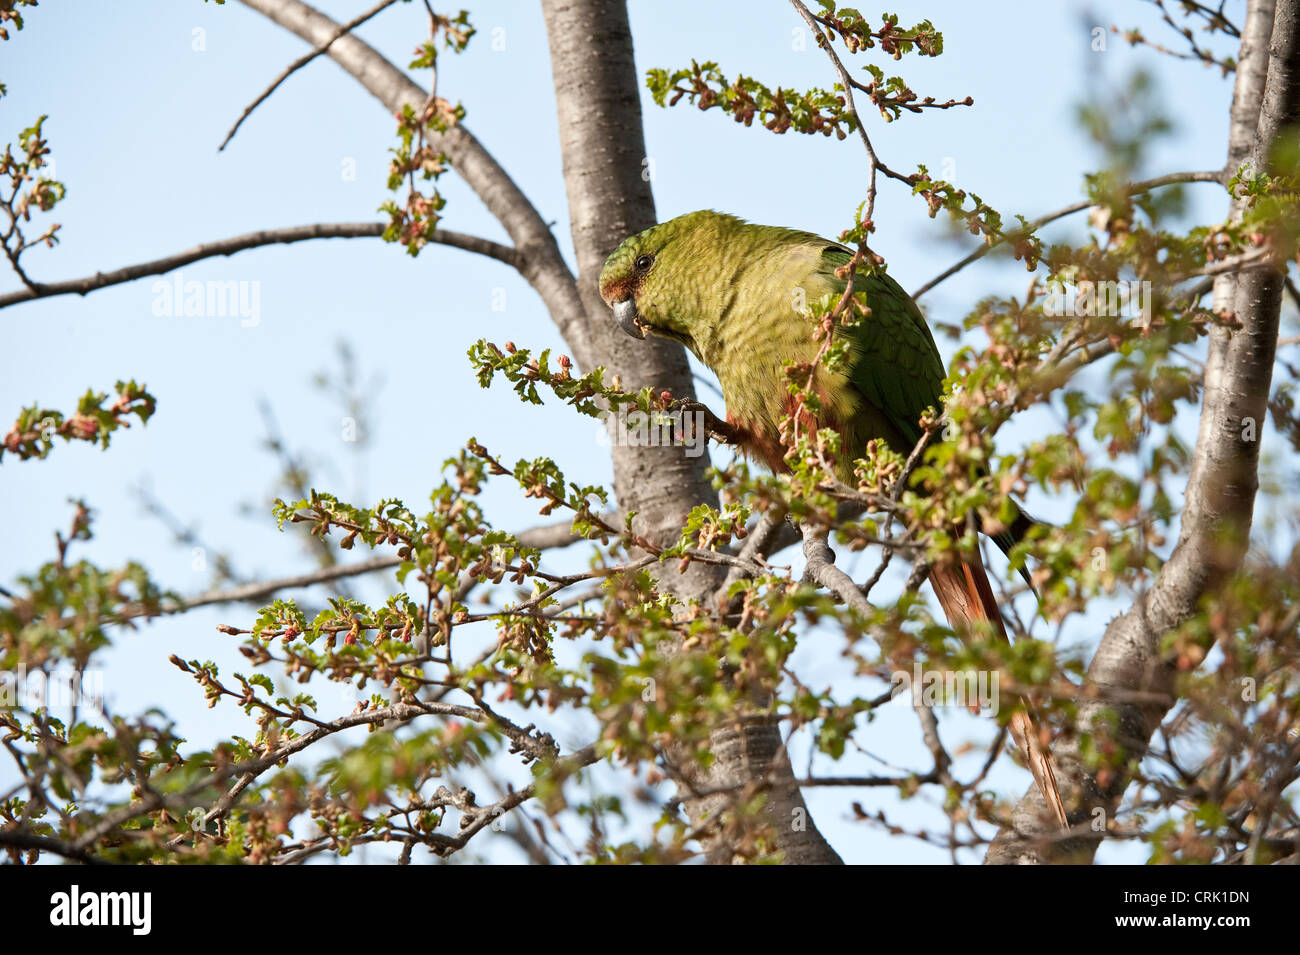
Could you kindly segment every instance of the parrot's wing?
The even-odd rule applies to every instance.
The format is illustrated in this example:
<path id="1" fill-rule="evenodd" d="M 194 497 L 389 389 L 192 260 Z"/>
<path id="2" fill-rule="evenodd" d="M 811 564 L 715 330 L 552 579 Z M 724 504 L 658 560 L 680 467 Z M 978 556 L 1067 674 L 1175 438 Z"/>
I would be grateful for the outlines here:
<path id="1" fill-rule="evenodd" d="M 941 410 L 942 386 L 945 372 L 939 353 L 924 317 L 912 299 L 899 284 L 883 272 L 870 276 L 858 275 L 854 286 L 865 292 L 870 314 L 845 332 L 851 336 L 853 357 L 849 375 L 850 383 L 864 398 L 881 411 L 906 439 L 914 444 L 921 438 L 920 417 L 927 408 Z M 823 251 L 824 268 L 828 274 L 848 263 L 852 253 L 842 247 L 830 246 Z M 905 456 L 910 447 L 894 449 Z"/>
<path id="2" fill-rule="evenodd" d="M 884 414 L 910 445 L 893 450 L 906 455 L 921 437 L 919 418 L 929 406 L 940 412 L 944 373 L 942 362 L 926 321 L 910 296 L 887 274 L 860 277 L 872 313 L 848 331 L 854 343 L 854 355 L 849 376 L 850 385 Z M 1006 555 L 1037 521 L 1018 507 L 1009 527 L 989 536 Z M 842 247 L 830 246 L 823 251 L 823 261 L 829 273 L 848 262 L 852 254 Z M 1019 571 L 1033 591 L 1032 577 L 1023 565 Z"/>

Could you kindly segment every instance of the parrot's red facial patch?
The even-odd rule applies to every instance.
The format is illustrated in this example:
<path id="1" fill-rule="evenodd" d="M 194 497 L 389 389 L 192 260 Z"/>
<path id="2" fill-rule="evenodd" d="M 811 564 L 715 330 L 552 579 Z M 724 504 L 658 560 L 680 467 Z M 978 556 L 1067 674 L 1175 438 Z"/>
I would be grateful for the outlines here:
<path id="1" fill-rule="evenodd" d="M 612 306 L 617 302 L 633 299 L 637 283 L 633 277 L 626 277 L 612 280 L 601 288 L 601 295 L 606 304 Z"/>
<path id="2" fill-rule="evenodd" d="M 615 320 L 626 333 L 637 339 L 645 339 L 652 329 L 638 312 L 636 297 L 640 289 L 642 276 L 636 274 L 611 280 L 601 287 L 601 298 L 613 309 Z"/>

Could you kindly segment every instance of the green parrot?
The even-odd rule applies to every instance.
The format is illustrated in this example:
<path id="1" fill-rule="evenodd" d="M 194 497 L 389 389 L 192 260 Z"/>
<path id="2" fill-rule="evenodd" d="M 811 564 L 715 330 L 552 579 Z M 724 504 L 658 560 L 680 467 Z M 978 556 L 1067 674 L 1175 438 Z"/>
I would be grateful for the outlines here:
<path id="1" fill-rule="evenodd" d="M 819 351 L 803 309 L 826 296 L 839 297 L 847 284 L 834 273 L 851 261 L 851 251 L 809 232 L 750 224 L 734 216 L 703 210 L 684 215 L 626 239 L 608 259 L 599 278 L 601 293 L 622 329 L 637 338 L 652 334 L 681 342 L 719 377 L 727 409 L 727 420 L 745 448 L 779 471 L 785 451 L 779 439 L 779 422 L 792 411 L 783 371 L 786 362 L 809 363 Z M 836 428 L 843 438 L 839 477 L 852 484 L 852 461 L 865 455 L 868 440 L 881 440 L 906 457 L 922 436 L 920 418 L 927 409 L 941 409 L 945 369 L 926 321 L 908 294 L 888 274 L 858 275 L 854 288 L 866 293 L 871 315 L 843 333 L 850 335 L 847 373 L 819 368 L 816 386 L 824 405 L 819 425 Z M 1007 553 L 1034 521 L 1021 512 L 1011 526 L 990 536 Z"/>
<path id="2" fill-rule="evenodd" d="M 844 292 L 846 282 L 834 273 L 852 260 L 851 250 L 809 232 L 750 223 L 731 215 L 703 209 L 674 218 L 624 240 L 608 259 L 599 278 L 600 292 L 622 330 L 639 339 L 652 334 L 680 342 L 716 374 L 723 390 L 727 422 L 738 444 L 778 472 L 785 468 L 778 424 L 794 410 L 784 374 L 786 362 L 811 363 L 820 348 L 805 312 L 809 305 Z M 855 277 L 855 290 L 865 292 L 870 314 L 851 327 L 837 326 L 836 334 L 849 335 L 846 371 L 836 372 L 819 365 L 813 384 L 823 407 L 813 426 L 835 428 L 843 437 L 838 476 L 852 485 L 852 461 L 865 456 L 868 441 L 880 440 L 905 457 L 922 437 L 921 418 L 926 409 L 941 409 L 945 369 L 925 319 L 913 300 L 891 277 L 879 272 Z M 978 553 L 967 553 L 950 565 L 932 567 L 930 581 L 951 623 L 989 620 L 1005 637 L 1000 611 Z M 1021 746 L 1059 823 L 1066 822 L 1049 759 L 1035 753 L 1034 740 L 1026 737 Z M 1021 511 L 1009 527 L 999 527 L 989 536 L 1007 553 L 1034 522 Z"/>

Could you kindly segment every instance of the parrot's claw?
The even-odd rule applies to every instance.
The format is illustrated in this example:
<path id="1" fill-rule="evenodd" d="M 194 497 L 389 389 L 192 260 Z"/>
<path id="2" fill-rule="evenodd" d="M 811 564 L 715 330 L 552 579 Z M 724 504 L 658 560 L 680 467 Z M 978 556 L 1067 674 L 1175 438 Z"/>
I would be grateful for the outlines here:
<path id="1" fill-rule="evenodd" d="M 741 442 L 739 431 L 729 423 L 719 418 L 705 405 L 693 399 L 683 398 L 672 401 L 668 408 L 670 412 L 687 416 L 699 416 L 696 420 L 698 424 L 702 425 L 707 434 L 720 442 L 733 445 Z"/>

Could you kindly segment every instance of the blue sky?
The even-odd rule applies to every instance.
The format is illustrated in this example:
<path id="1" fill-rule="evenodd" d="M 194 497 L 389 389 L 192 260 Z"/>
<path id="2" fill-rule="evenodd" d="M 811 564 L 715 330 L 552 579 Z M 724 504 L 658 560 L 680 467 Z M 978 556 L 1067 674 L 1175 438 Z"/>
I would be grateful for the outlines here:
<path id="1" fill-rule="evenodd" d="M 82 496 L 97 510 L 96 539 L 81 552 L 105 567 L 142 560 L 162 584 L 185 594 L 206 589 L 209 575 L 141 508 L 132 489 L 146 480 L 156 497 L 250 575 L 282 576 L 311 566 L 299 534 L 277 532 L 266 506 L 276 464 L 263 450 L 259 399 L 270 403 L 290 444 L 314 465 L 317 483 L 363 502 L 395 495 L 419 509 L 446 458 L 473 436 L 509 460 L 550 454 L 582 484 L 609 480 L 610 466 L 591 422 L 554 407 L 526 408 L 505 387 L 483 392 L 474 384 L 464 352 L 478 337 L 566 351 L 532 289 L 498 262 L 440 246 L 412 261 L 399 247 L 364 238 L 273 247 L 187 266 L 184 278 L 260 283 L 260 322 L 247 328 L 236 317 L 158 317 L 152 280 L 16 306 L 0 313 L 0 407 L 7 415 L 32 402 L 68 410 L 87 387 L 108 391 L 118 377 L 142 380 L 160 400 L 155 420 L 117 435 L 109 452 L 61 444 L 46 462 L 0 464 L 0 582 L 51 560 L 54 532 L 69 522 L 69 496 Z M 31 10 L 27 28 L 0 48 L 0 132 L 7 141 L 43 113 L 56 167 L 69 195 L 52 218 L 64 225 L 57 249 L 32 251 L 23 263 L 37 281 L 72 278 L 165 255 L 210 240 L 264 228 L 319 222 L 377 220 L 395 123 L 356 83 L 323 58 L 293 77 L 249 119 L 224 153 L 216 148 L 239 113 L 305 45 L 238 3 L 72 0 Z M 1160 30 L 1149 4 L 1006 3 L 994 6 L 937 0 L 892 7 L 906 23 L 929 17 L 946 36 L 943 57 L 893 64 L 922 96 L 974 97 L 975 106 L 870 125 L 883 161 L 904 171 L 924 162 L 1005 213 L 1033 216 L 1078 199 L 1083 175 L 1099 162 L 1076 118 L 1076 105 L 1141 67 L 1154 73 L 1178 129 L 1154 148 L 1140 174 L 1218 167 L 1223 162 L 1230 84 L 1214 71 L 1135 50 L 1110 35 L 1105 52 L 1092 51 L 1093 27 L 1114 24 Z M 657 108 L 642 90 L 646 137 L 660 218 L 704 207 L 834 236 L 847 226 L 866 189 L 860 144 L 741 128 L 717 112 Z M 479 32 L 464 55 L 443 57 L 438 90 L 467 108 L 466 123 L 529 196 L 572 261 L 544 28 L 535 2 L 465 3 Z M 638 71 L 708 59 L 776 85 L 829 87 L 835 78 L 787 3 L 633 1 L 630 5 Z M 248 725 L 236 714 L 207 710 L 191 682 L 166 662 L 170 652 L 235 665 L 234 645 L 212 627 L 250 617 L 232 606 L 158 622 L 119 637 L 105 678 L 110 700 L 121 711 L 161 705 L 197 746 Z M 885 183 L 878 202 L 876 247 L 904 287 L 913 290 L 970 249 L 899 186 Z M 848 861 L 944 862 L 946 853 L 851 822 L 842 791 L 811 794 L 816 820 Z M 380 377 L 365 460 L 343 438 L 340 408 L 309 385 L 313 373 L 334 368 L 337 342 L 349 342 L 365 375 Z M 1028 279 L 1020 265 L 989 265 L 960 275 L 924 298 L 933 320 L 955 323 L 984 294 L 1022 295 Z M 402 67 L 425 32 L 423 8 L 401 4 L 358 32 Z M 506 241 L 505 233 L 452 173 L 442 179 L 446 227 Z M 889 758 L 920 766 L 910 712 L 880 717 L 871 738 Z M 532 507 L 501 483 L 485 496 L 496 524 L 516 529 L 539 522 Z M 899 805 L 889 793 L 854 791 L 852 798 L 931 827 L 942 817 L 926 804 Z M 799 652 L 817 680 L 836 680 L 834 644 L 819 635 Z M 1224 199 L 1213 186 L 1190 190 L 1191 210 L 1206 218 L 1223 215 Z M 330 0 L 318 6 L 344 20 L 372 4 Z M 1029 779 L 1008 764 L 994 781 L 1018 792 Z M 1113 607 L 1098 607 L 1090 616 L 1095 638 Z M 1032 424 L 1009 431 L 1009 441 L 1030 437 Z M 20 284 L 0 271 L 0 294 Z M 1077 220 L 1052 235 L 1081 234 Z"/>

